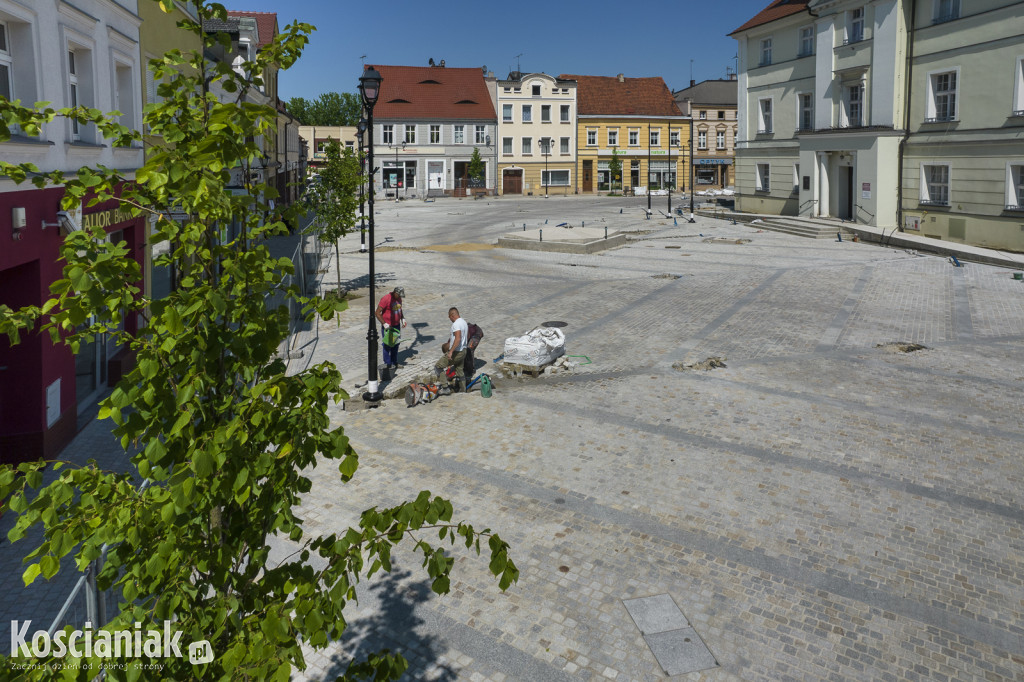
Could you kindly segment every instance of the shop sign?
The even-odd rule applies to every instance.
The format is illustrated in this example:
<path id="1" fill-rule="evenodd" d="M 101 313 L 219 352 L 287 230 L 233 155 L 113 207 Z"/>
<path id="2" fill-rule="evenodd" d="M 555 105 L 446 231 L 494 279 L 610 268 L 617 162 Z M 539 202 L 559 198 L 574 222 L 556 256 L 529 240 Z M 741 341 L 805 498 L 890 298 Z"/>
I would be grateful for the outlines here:
<path id="1" fill-rule="evenodd" d="M 700 158 L 698 159 L 694 159 L 694 165 L 732 165 L 732 159 L 706 158 Z"/>
<path id="2" fill-rule="evenodd" d="M 135 218 L 128 209 L 110 209 L 94 213 L 82 215 L 82 227 L 88 229 L 96 227 L 105 228 L 117 224 L 134 220 Z"/>
<path id="3" fill-rule="evenodd" d="M 862 192 L 861 197 L 866 199 L 871 198 L 871 183 L 864 182 L 866 183 L 862 183 Z"/>

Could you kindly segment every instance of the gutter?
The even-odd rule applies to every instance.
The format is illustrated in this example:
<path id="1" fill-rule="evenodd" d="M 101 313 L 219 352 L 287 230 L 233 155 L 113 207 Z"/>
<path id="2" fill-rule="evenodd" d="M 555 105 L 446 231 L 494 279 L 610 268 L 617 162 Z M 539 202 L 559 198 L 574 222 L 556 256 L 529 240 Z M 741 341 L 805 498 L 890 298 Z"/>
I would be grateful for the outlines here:
<path id="1" fill-rule="evenodd" d="M 911 87 L 913 68 L 914 26 L 916 15 L 917 0 L 911 0 L 910 20 L 908 27 L 906 67 L 906 81 L 904 91 L 904 132 L 898 147 L 897 209 L 897 228 L 900 232 L 904 231 L 903 203 L 904 195 L 904 165 L 905 149 L 910 133 Z"/>

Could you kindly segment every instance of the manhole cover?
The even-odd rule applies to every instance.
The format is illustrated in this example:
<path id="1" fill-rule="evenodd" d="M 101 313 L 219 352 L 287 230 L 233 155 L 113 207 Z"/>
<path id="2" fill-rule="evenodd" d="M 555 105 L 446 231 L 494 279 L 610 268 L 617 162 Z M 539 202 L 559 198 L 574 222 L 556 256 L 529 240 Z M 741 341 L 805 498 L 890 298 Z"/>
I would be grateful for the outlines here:
<path id="1" fill-rule="evenodd" d="M 567 323 L 563 321 L 546 321 L 548 322 L 543 322 L 541 326 L 548 327 L 566 327 Z"/>

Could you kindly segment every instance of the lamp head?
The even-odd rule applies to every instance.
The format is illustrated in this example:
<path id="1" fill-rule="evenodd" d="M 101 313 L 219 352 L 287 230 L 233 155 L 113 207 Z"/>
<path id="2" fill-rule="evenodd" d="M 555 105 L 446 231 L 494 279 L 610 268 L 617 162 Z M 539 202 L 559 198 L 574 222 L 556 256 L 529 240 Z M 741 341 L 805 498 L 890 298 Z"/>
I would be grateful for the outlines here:
<path id="1" fill-rule="evenodd" d="M 371 66 L 367 66 L 360 78 L 360 83 L 359 88 L 363 102 L 366 106 L 371 107 L 375 104 L 379 96 L 379 90 L 382 77 L 380 73 Z"/>

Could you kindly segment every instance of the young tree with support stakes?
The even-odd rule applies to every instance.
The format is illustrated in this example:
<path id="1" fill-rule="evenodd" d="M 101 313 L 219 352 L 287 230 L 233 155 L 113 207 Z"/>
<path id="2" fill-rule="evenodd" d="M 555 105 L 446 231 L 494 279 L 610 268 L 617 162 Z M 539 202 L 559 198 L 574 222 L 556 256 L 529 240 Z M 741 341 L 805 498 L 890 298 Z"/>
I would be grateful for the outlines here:
<path id="1" fill-rule="evenodd" d="M 333 243 L 337 268 L 337 297 L 339 301 L 345 299 L 341 286 L 339 240 L 353 230 L 356 224 L 359 201 L 358 192 L 361 180 L 361 169 L 360 160 L 354 150 L 347 148 L 343 150 L 338 140 L 330 139 L 325 150 L 325 164 L 321 167 L 316 184 L 307 191 L 307 204 L 315 216 L 313 227 L 322 239 Z"/>
<path id="2" fill-rule="evenodd" d="M 65 186 L 64 209 L 116 199 L 124 210 L 156 218 L 152 242 L 173 245 L 156 263 L 179 268 L 179 286 L 165 298 L 153 301 L 140 290 L 141 270 L 122 243 L 109 243 L 100 227 L 70 234 L 63 245 L 64 276 L 51 285 L 52 297 L 41 306 L 15 310 L 0 305 L 0 331 L 17 343 L 21 335 L 43 333 L 75 350 L 104 333 L 131 347 L 138 361 L 101 405 L 99 418 L 109 420 L 133 467 L 124 475 L 101 470 L 93 461 L 84 466 L 42 461 L 0 468 L 0 512 L 17 517 L 8 539 L 21 541 L 33 526 L 43 527 L 43 541 L 27 553 L 24 582 L 53 577 L 69 553 L 80 570 L 107 552 L 96 582 L 123 597 L 117 613 L 97 630 L 159 629 L 168 620 L 183 644 L 208 639 L 215 655 L 212 662 L 193 665 L 185 658 L 162 658 L 160 670 L 133 666 L 139 659 L 35 659 L 26 679 L 93 679 L 101 663 L 126 663 L 106 670 L 107 679 L 285 680 L 306 666 L 300 643 L 320 650 L 345 633 L 345 612 L 360 580 L 391 569 L 391 551 L 411 537 L 435 592 L 447 593 L 454 560 L 443 547 L 457 541 L 478 552 L 486 545 L 490 568 L 503 591 L 519 578 L 506 543 L 495 534 L 454 520 L 453 504 L 424 490 L 410 501 L 367 509 L 354 527 L 326 536 L 306 531 L 296 506 L 312 486 L 308 470 L 330 459 L 344 482 L 354 477 L 359 460 L 341 427 L 331 429 L 327 406 L 344 398 L 339 371 L 328 361 L 291 376 L 276 351 L 288 334 L 288 308 L 267 303 L 283 290 L 311 315 L 333 316 L 338 304 L 304 296 L 297 286 L 285 286 L 292 262 L 271 257 L 262 238 L 287 232 L 286 224 L 300 208 L 281 208 L 270 185 L 254 185 L 245 171 L 246 193 L 228 193 L 232 169 L 248 170 L 261 156 L 256 141 L 276 126 L 275 109 L 245 101 L 271 67 L 289 68 L 299 57 L 313 26 L 297 23 L 287 26 L 240 69 L 174 50 L 150 63 L 162 100 L 145 108 L 144 123 L 159 141 L 133 179 L 107 168 L 83 168 L 73 175 L 0 161 L 0 173 L 16 181 Z M 26 136 L 38 135 L 42 125 L 59 117 L 92 123 L 111 144 L 126 145 L 142 137 L 118 123 L 118 114 L 82 108 L 27 107 L 0 97 L 0 140 L 9 139 L 12 123 Z M 408 666 L 400 655 L 385 651 L 354 662 L 340 679 L 396 679 Z M 203 34 L 203 19 L 227 19 L 223 6 L 197 0 L 199 20 L 184 23 L 207 42 L 228 45 L 228 37 Z M 270 540 L 275 536 L 295 550 L 281 561 L 270 561 Z M 118 323 L 126 313 L 146 320 L 136 335 L 124 334 Z M 219 227 L 235 220 L 244 227 L 238 239 L 224 243 Z M 52 464 L 56 479 L 43 486 L 43 471 Z M 171 12 L 173 0 L 139 0 L 157 2 Z M 169 216 L 190 216 L 179 224 Z"/>
<path id="3" fill-rule="evenodd" d="M 470 178 L 482 184 L 484 183 L 485 166 L 478 148 L 475 146 L 468 165 L 468 173 Z"/>
<path id="4" fill-rule="evenodd" d="M 619 157 L 617 149 L 613 149 L 611 159 L 609 163 L 610 183 L 611 192 L 614 193 L 614 181 L 617 177 L 620 181 L 620 189 L 622 186 L 622 180 L 621 176 L 622 172 L 622 163 Z"/>

